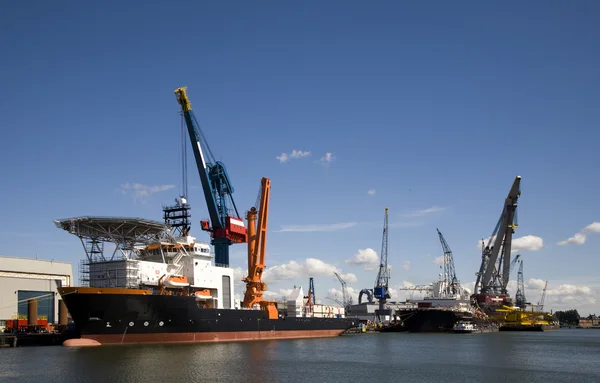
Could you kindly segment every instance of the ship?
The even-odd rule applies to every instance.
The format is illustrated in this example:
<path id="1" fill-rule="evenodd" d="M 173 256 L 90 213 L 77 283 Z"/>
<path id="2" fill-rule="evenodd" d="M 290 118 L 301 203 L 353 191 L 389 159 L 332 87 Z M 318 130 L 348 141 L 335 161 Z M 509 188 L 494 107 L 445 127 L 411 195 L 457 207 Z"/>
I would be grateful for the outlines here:
<path id="1" fill-rule="evenodd" d="M 389 325 L 381 328 L 381 332 L 398 332 L 402 331 L 413 332 L 452 332 L 454 326 L 457 322 L 466 321 L 471 322 L 477 314 L 471 303 L 469 291 L 465 289 L 457 278 L 454 263 L 453 253 L 441 232 L 436 230 L 444 253 L 440 266 L 441 271 L 438 276 L 438 280 L 426 285 L 406 287 L 398 290 L 425 292 L 424 298 L 419 300 L 408 300 L 396 309 Z"/>
<path id="2" fill-rule="evenodd" d="M 58 290 L 81 337 L 65 341 L 66 346 L 154 343 L 215 342 L 326 337 L 338 336 L 358 324 L 358 320 L 339 315 L 288 315 L 281 313 L 273 302 L 260 299 L 267 286 L 262 282 L 246 278 L 247 286 L 245 297 L 254 298 L 249 306 L 235 297 L 234 271 L 231 267 L 215 263 L 210 244 L 199 241 L 189 234 L 189 206 L 184 198 L 178 198 L 174 206 L 164 207 L 165 222 L 134 218 L 110 217 L 80 217 L 56 220 L 54 225 L 81 238 L 87 257 L 81 264 L 80 273 L 83 279 L 80 286 L 60 286 Z M 250 254 L 250 271 L 256 268 L 255 254 Z M 256 233 L 255 225 L 249 224 L 248 234 L 251 239 Z M 115 247 L 111 256 L 105 255 L 108 242 Z M 256 241 L 249 240 L 250 248 Z M 242 220 L 233 223 L 244 225 Z"/>
<path id="3" fill-rule="evenodd" d="M 248 210 L 246 216 L 248 228 L 240 217 L 232 195 L 234 189 L 224 164 L 215 159 L 195 117 L 184 86 L 174 91 L 182 116 L 182 190 L 174 205 L 163 207 L 163 222 L 136 218 L 102 217 L 80 217 L 56 220 L 54 225 L 80 238 L 87 255 L 79 273 L 85 278 L 79 287 L 61 286 L 58 290 L 82 339 L 66 341 L 73 345 L 95 344 L 244 341 L 338 336 L 359 322 L 332 312 L 298 316 L 281 313 L 276 302 L 263 299 L 268 286 L 261 280 L 265 267 L 266 239 L 270 193 L 270 179 L 262 177 L 258 204 Z M 200 220 L 200 229 L 211 233 L 211 244 L 205 243 L 190 235 L 190 206 L 187 201 L 186 148 L 183 121 L 186 125 L 210 220 Z M 243 298 L 235 299 L 234 271 L 229 264 L 229 245 L 248 243 L 248 273 L 245 278 L 237 277 L 239 282 L 246 282 Z M 113 251 L 111 256 L 105 255 L 105 243 Z"/>
<path id="4" fill-rule="evenodd" d="M 427 292 L 426 296 L 419 300 L 408 300 L 402 307 L 395 310 L 390 325 L 380 328 L 380 332 L 452 332 L 454 326 L 457 322 L 466 321 L 470 322 L 475 318 L 475 313 L 471 305 L 468 291 L 463 288 L 457 280 L 449 284 L 447 279 L 441 279 L 427 286 L 416 286 L 409 289 L 416 290 L 423 290 Z"/>
<path id="5" fill-rule="evenodd" d="M 477 331 L 477 326 L 471 322 L 463 321 L 458 321 L 453 327 L 453 332 L 456 333 L 472 333 L 476 331 Z"/>

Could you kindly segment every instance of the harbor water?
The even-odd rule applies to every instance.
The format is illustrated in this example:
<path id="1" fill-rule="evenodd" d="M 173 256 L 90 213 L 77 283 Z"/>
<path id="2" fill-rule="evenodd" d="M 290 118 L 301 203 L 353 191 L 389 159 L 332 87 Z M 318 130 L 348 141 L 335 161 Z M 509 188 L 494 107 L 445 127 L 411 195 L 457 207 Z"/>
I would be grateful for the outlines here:
<path id="1" fill-rule="evenodd" d="M 127 345 L 84 348 L 48 347 L 28 347 L 1 349 L 0 382 L 272 382 L 525 382 L 529 383 L 568 382 L 600 382 L 600 330 L 562 329 L 554 332 L 536 333 L 436 334 L 380 333 L 345 335 L 336 338 L 209 344 L 151 345 Z"/>

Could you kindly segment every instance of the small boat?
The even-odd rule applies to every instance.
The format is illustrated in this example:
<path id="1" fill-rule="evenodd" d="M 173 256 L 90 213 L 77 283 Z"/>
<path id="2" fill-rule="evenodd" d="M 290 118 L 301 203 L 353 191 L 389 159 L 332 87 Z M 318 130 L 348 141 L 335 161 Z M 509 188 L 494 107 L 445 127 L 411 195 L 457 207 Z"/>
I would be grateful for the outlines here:
<path id="1" fill-rule="evenodd" d="M 453 327 L 453 332 L 456 333 L 471 333 L 475 331 L 476 331 L 476 327 L 473 323 L 467 322 L 457 322 Z"/>

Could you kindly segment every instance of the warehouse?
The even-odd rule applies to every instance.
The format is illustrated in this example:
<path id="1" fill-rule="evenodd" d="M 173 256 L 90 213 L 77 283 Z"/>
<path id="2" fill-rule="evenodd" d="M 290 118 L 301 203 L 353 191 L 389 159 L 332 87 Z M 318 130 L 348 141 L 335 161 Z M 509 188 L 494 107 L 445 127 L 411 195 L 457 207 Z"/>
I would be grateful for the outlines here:
<path id="1" fill-rule="evenodd" d="M 58 317 L 59 294 L 57 292 L 57 287 L 71 285 L 73 277 L 72 267 L 70 263 L 24 258 L 20 258 L 0 256 L 0 328 L 4 327 L 7 321 L 18 317 L 26 318 L 28 311 L 28 300 L 34 298 L 38 300 L 38 318 L 47 319 L 49 323 L 57 323 Z"/>

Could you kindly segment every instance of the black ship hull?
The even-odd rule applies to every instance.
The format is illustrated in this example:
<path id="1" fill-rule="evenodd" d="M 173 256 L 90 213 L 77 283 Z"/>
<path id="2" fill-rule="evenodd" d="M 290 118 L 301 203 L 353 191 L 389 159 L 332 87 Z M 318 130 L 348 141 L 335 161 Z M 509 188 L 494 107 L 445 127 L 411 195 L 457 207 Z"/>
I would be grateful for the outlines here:
<path id="1" fill-rule="evenodd" d="M 60 288 L 59 291 L 82 338 L 101 344 L 197 342 L 245 341 L 253 340 L 328 337 L 341 335 L 344 331 L 357 325 L 359 321 L 348 318 L 312 318 L 281 317 L 278 319 L 269 319 L 264 311 L 259 310 L 199 308 L 193 296 L 175 296 L 144 294 L 128 294 L 124 288 L 115 293 L 106 292 L 110 289 L 74 288 Z M 102 293 L 92 293 L 102 289 Z"/>
<path id="2" fill-rule="evenodd" d="M 395 323 L 380 330 L 382 332 L 452 332 L 456 322 L 472 319 L 472 314 L 468 312 L 455 311 L 449 310 L 425 308 L 427 309 L 414 309 L 401 311 L 397 311 L 396 314 L 400 319 Z"/>
<path id="3" fill-rule="evenodd" d="M 540 324 L 528 325 L 514 325 L 510 324 L 501 326 L 500 325 L 499 331 L 529 331 L 538 332 L 553 331 L 561 329 L 558 325 L 544 325 Z"/>

